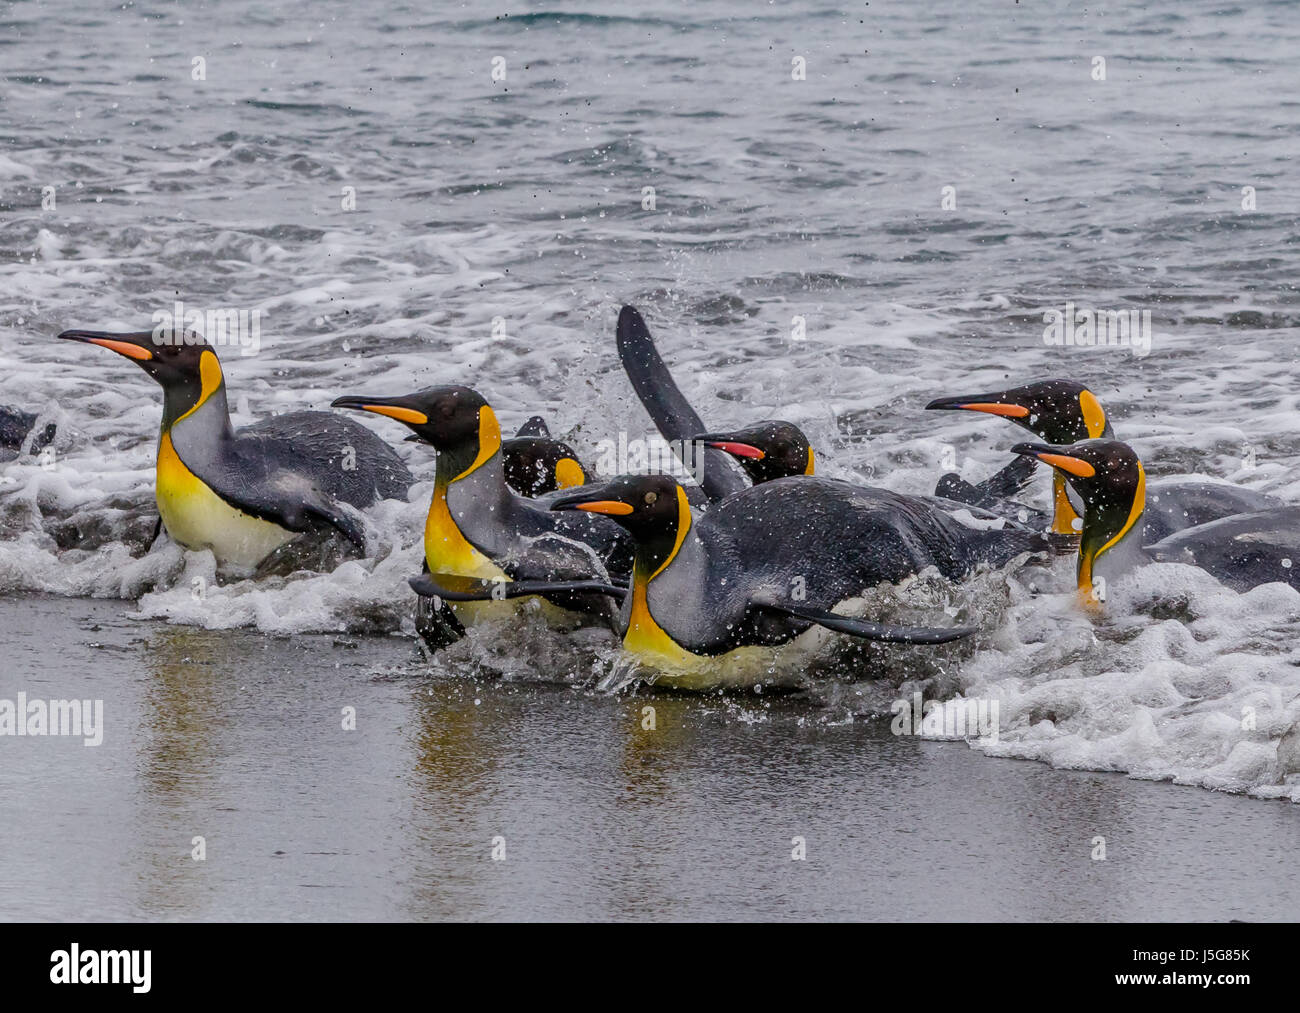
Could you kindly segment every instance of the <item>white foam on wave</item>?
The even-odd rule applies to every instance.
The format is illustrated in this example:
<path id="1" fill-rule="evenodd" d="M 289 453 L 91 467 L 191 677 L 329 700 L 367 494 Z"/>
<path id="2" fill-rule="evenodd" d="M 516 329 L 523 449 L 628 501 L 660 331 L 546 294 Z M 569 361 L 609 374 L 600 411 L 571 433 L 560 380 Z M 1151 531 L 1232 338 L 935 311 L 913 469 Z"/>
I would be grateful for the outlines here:
<path id="1" fill-rule="evenodd" d="M 1136 777 L 1300 801 L 1300 765 L 1278 746 L 1300 719 L 1300 593 L 1284 584 L 1263 585 L 1241 595 L 1224 587 L 1200 569 L 1176 564 L 1151 564 L 1112 584 L 1105 614 L 1097 619 L 1084 611 L 1071 591 L 1036 594 L 1020 581 L 999 641 L 961 667 L 957 688 L 964 698 L 999 701 L 999 736 L 972 740 L 972 746 L 990 755 L 1039 760 L 1061 768 L 1118 771 Z M 1056 569 L 1070 571 L 1073 560 L 1060 560 Z"/>

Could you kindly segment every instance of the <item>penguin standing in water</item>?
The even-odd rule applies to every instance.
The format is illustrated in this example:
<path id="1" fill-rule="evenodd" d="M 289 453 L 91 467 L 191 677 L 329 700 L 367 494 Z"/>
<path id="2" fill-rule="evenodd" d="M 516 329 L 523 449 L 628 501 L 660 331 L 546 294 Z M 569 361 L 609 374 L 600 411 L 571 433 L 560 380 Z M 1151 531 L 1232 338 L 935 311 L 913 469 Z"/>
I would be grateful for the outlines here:
<path id="1" fill-rule="evenodd" d="M 928 410 L 970 410 L 1009 419 L 1050 445 L 1062 446 L 1092 439 L 1115 439 L 1109 418 L 1095 395 L 1080 383 L 1061 379 L 1038 382 L 998 392 L 936 399 L 927 405 Z M 1142 533 L 1143 544 L 1152 544 L 1175 532 L 1234 514 L 1283 506 L 1277 498 L 1230 484 L 1168 478 L 1149 483 Z M 1050 531 L 1057 536 L 1078 536 L 1082 526 L 1080 505 L 1071 501 L 1071 484 L 1060 468 L 1053 472 L 1053 518 Z M 948 475 L 941 479 L 935 494 L 974 503 L 957 475 Z M 984 501 L 974 505 L 989 506 Z"/>
<path id="2" fill-rule="evenodd" d="M 286 413 L 236 431 L 230 422 L 223 373 L 216 353 L 198 334 L 186 333 L 172 341 L 158 342 L 151 331 L 127 333 L 69 330 L 58 337 L 105 347 L 134 361 L 163 388 L 164 402 L 156 465 L 156 498 L 162 525 L 174 541 L 188 549 L 211 549 L 221 569 L 244 574 L 302 533 L 336 529 L 363 553 L 365 548 L 364 526 L 357 511 L 385 498 L 405 500 L 414 478 L 393 450 L 365 427 L 330 413 L 307 411 Z"/>
<path id="3" fill-rule="evenodd" d="M 623 601 L 619 624 L 625 648 L 660 672 L 660 684 L 700 690 L 732 682 L 731 661 L 742 661 L 739 651 L 785 644 L 815 625 L 867 640 L 938 645 L 970 635 L 973 627 L 925 628 L 884 625 L 835 613 L 833 608 L 877 585 L 897 582 L 933 566 L 946 578 L 957 581 L 982 563 L 998 567 L 1019 554 L 1042 548 L 1042 535 L 1028 531 L 972 531 L 913 497 L 812 477 L 782 478 L 730 496 L 695 519 L 683 488 L 669 475 L 626 476 L 552 499 L 551 509 L 605 515 L 627 530 L 637 545 L 630 589 L 606 588 L 604 592 Z M 442 587 L 437 572 L 417 583 L 428 592 Z M 451 591 L 449 597 L 478 598 L 483 588 Z M 509 591 L 537 593 L 526 585 Z"/>
<path id="4" fill-rule="evenodd" d="M 514 493 L 506 483 L 500 427 L 494 412 L 482 395 L 465 386 L 441 386 L 398 397 L 341 396 L 332 406 L 369 412 L 399 421 L 436 450 L 434 490 L 424 532 L 425 566 L 457 586 L 478 586 L 477 581 L 493 582 L 492 593 L 477 600 L 513 598 L 507 581 L 568 582 L 545 597 L 554 604 L 573 610 L 612 617 L 608 597 L 590 590 L 621 585 L 630 573 L 633 554 L 632 540 L 617 524 L 596 515 L 559 515 L 547 509 L 545 500 L 533 500 Z M 448 596 L 438 604 L 423 603 L 422 632 L 433 645 L 448 644 L 464 634 L 464 620 L 472 621 L 482 614 L 482 607 L 447 606 Z M 585 580 L 594 582 L 589 588 L 573 586 Z M 436 595 L 419 591 L 426 599 Z M 485 607 L 499 608 L 495 600 Z"/>

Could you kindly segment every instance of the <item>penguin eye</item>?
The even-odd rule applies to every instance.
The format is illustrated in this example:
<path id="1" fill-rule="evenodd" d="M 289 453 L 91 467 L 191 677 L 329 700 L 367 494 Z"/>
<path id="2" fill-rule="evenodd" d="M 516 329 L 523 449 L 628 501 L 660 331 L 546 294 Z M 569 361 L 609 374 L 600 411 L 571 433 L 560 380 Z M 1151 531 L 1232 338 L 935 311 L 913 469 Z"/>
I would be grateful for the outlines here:
<path id="1" fill-rule="evenodd" d="M 643 498 L 646 505 L 653 505 L 657 500 L 657 493 L 653 491 L 648 491 Z"/>

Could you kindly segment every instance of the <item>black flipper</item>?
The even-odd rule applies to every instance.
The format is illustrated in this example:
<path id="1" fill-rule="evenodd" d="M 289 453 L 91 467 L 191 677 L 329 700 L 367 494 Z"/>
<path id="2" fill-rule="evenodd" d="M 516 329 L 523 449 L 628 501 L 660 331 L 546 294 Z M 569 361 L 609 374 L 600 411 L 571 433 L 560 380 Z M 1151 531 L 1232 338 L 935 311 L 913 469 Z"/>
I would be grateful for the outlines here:
<path id="1" fill-rule="evenodd" d="M 302 506 L 302 513 L 309 518 L 318 518 L 336 529 L 345 537 L 364 555 L 366 548 L 364 526 L 359 518 L 344 505 L 333 503 L 319 493 L 305 497 Z M 289 530 L 300 531 L 306 530 L 310 525 L 310 519 L 298 526 L 291 526 Z M 285 513 L 292 525 L 296 511 L 290 510 Z"/>
<path id="2" fill-rule="evenodd" d="M 935 487 L 935 495 L 973 506 L 989 508 L 1019 495 L 1033 478 L 1037 464 L 1034 458 L 1023 455 L 981 483 L 971 484 L 954 473 L 944 474 Z"/>
<path id="3" fill-rule="evenodd" d="M 596 580 L 554 581 L 527 580 L 509 581 L 476 580 L 439 574 L 410 578 L 408 583 L 417 594 L 423 597 L 437 597 L 447 601 L 460 602 L 500 600 L 535 595 L 578 594 L 603 594 L 621 601 L 629 591 L 626 587 Z M 451 591 L 442 586 L 438 581 L 468 584 L 468 590 Z"/>
<path id="4" fill-rule="evenodd" d="M 1010 499 L 1022 493 L 1037 472 L 1037 459 L 1027 455 L 1017 457 L 1002 469 L 976 486 L 983 493 L 995 499 Z"/>
<path id="5" fill-rule="evenodd" d="M 755 602 L 756 607 L 801 619 L 834 631 L 865 639 L 885 642 L 930 645 L 937 645 L 952 642 L 969 636 L 977 631 L 977 627 L 926 628 L 874 623 L 864 619 L 845 616 L 829 611 L 807 606 Z"/>
<path id="6" fill-rule="evenodd" d="M 625 305 L 620 312 L 617 328 L 617 345 L 622 365 L 643 405 L 662 436 L 670 442 L 687 441 L 695 435 L 709 430 L 680 391 L 655 346 L 653 338 L 643 318 L 635 308 Z M 699 483 L 711 502 L 716 502 L 748 486 L 738 468 L 726 453 L 707 447 L 704 451 L 703 480 Z"/>

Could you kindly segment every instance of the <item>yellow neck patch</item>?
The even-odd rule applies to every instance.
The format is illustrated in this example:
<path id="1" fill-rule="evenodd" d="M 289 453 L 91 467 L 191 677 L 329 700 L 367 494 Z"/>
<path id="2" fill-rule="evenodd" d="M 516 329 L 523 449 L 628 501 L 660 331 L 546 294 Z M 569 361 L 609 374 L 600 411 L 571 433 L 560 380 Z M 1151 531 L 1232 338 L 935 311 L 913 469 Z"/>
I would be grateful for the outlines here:
<path id="1" fill-rule="evenodd" d="M 570 488 L 585 485 L 586 477 L 584 470 L 578 462 L 571 458 L 566 457 L 560 460 L 555 467 L 555 478 L 558 489 Z"/>
<path id="2" fill-rule="evenodd" d="M 678 667 L 698 665 L 702 657 L 688 651 L 675 642 L 653 617 L 648 606 L 648 584 L 666 569 L 677 555 L 691 527 L 691 517 L 689 503 L 684 489 L 679 485 L 677 489 L 678 505 L 678 524 L 675 543 L 666 560 L 648 577 L 635 567 L 633 572 L 632 603 L 627 630 L 623 642 L 625 650 L 644 658 Z"/>
<path id="3" fill-rule="evenodd" d="M 1053 469 L 1053 497 L 1054 509 L 1052 525 L 1050 531 L 1054 534 L 1078 535 L 1081 531 L 1074 523 L 1080 518 L 1069 499 L 1066 489 L 1066 479 L 1058 472 Z"/>
<path id="4" fill-rule="evenodd" d="M 1134 527 L 1143 514 L 1145 506 L 1145 471 L 1138 461 L 1138 477 L 1133 500 L 1128 517 L 1121 529 L 1091 556 L 1085 556 L 1081 544 L 1078 574 L 1078 586 L 1081 591 L 1092 591 L 1092 578 L 1095 561 L 1122 540 Z"/>
<path id="5" fill-rule="evenodd" d="M 1089 390 L 1083 390 L 1079 396 L 1080 406 L 1089 438 L 1098 438 L 1102 436 L 1106 426 L 1106 418 L 1104 410 L 1097 399 Z"/>
<path id="6" fill-rule="evenodd" d="M 450 484 L 471 474 L 501 450 L 500 426 L 490 406 L 484 405 L 479 410 L 479 450 L 475 460 L 468 468 L 447 483 L 436 481 L 424 532 L 425 557 L 431 572 L 480 579 L 505 578 L 505 572 L 466 539 L 452 515 L 447 500 L 447 492 Z"/>
<path id="7" fill-rule="evenodd" d="M 223 384 L 223 376 L 219 361 L 215 353 L 206 348 L 201 354 L 199 366 L 201 385 L 201 390 L 199 398 L 195 405 L 178 418 L 176 423 L 195 413 Z"/>
<path id="8" fill-rule="evenodd" d="M 501 449 L 502 443 L 499 423 L 492 409 L 486 404 L 479 409 L 479 451 L 473 463 L 463 472 L 453 478 L 452 481 L 462 479 L 476 470 Z"/>
<path id="9" fill-rule="evenodd" d="M 810 476 L 814 474 L 814 452 L 810 445 L 808 449 L 807 458 L 807 465 L 804 474 Z"/>

